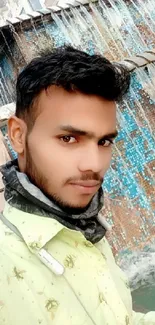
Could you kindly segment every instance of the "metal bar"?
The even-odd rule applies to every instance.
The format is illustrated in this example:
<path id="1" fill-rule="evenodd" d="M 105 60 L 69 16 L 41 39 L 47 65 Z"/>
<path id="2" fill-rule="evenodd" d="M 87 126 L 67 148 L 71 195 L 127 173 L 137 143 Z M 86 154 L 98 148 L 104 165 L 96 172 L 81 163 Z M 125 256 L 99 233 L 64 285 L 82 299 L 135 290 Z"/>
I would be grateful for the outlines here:
<path id="1" fill-rule="evenodd" d="M 147 51 L 143 53 L 130 58 L 127 58 L 120 62 L 118 62 L 126 66 L 129 70 L 129 71 L 133 71 L 134 70 L 145 66 L 151 63 L 155 62 L 155 49 L 151 50 L 153 51 Z"/>

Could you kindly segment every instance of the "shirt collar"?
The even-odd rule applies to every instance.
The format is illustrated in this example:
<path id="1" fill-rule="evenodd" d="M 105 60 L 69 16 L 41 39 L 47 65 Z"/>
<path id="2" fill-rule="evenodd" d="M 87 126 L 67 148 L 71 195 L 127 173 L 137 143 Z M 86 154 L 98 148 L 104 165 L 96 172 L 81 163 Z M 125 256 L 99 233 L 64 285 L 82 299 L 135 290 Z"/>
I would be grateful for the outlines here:
<path id="1" fill-rule="evenodd" d="M 29 248 L 30 250 L 43 248 L 46 244 L 49 241 L 54 237 L 66 227 L 61 224 L 56 220 L 51 218 L 39 216 L 25 212 L 13 207 L 6 202 L 5 205 L 3 212 L 4 217 L 8 219 L 18 230 L 21 234 L 25 242 Z"/>

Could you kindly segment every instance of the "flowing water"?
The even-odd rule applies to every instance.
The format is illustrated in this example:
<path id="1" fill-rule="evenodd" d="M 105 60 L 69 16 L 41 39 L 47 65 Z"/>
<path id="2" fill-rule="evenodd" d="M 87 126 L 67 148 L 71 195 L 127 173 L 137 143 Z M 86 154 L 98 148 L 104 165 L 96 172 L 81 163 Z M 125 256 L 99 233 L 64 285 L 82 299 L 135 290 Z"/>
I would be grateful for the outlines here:
<path id="1" fill-rule="evenodd" d="M 151 284 L 146 286 L 141 287 L 138 289 L 134 291 L 133 291 L 132 295 L 133 301 L 133 307 L 135 311 L 140 312 L 146 313 L 150 311 L 155 311 L 155 286 L 154 281 L 151 286 Z"/>
<path id="2" fill-rule="evenodd" d="M 122 268 L 126 273 L 130 281 L 130 286 L 132 291 L 133 305 L 134 310 L 143 312 L 145 313 L 152 310 L 155 311 L 155 245 L 151 245 L 144 250 L 146 251 L 138 251 L 130 254 L 124 258 L 122 260 L 120 264 Z"/>

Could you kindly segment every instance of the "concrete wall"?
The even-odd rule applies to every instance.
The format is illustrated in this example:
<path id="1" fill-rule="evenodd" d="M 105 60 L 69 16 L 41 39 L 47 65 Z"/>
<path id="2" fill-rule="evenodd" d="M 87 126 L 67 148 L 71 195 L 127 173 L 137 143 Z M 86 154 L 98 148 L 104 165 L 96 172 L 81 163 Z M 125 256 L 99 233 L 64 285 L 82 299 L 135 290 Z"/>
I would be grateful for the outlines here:
<path id="1" fill-rule="evenodd" d="M 9 17 L 14 17 L 20 14 L 21 9 L 21 5 L 22 1 L 16 0 L 0 0 L 0 21 L 3 20 L 7 19 Z"/>

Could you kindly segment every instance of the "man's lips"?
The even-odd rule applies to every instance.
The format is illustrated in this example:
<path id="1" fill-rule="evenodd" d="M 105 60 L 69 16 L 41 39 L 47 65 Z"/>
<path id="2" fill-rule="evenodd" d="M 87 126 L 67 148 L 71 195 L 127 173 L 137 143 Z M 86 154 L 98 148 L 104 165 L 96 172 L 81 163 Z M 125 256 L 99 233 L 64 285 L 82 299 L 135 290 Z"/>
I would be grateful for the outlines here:
<path id="1" fill-rule="evenodd" d="M 83 181 L 71 182 L 70 185 L 81 194 L 90 195 L 95 194 L 95 193 L 101 185 L 101 182 L 97 181 L 96 181 L 90 180 L 92 181 Z"/>
<path id="2" fill-rule="evenodd" d="M 85 187 L 89 187 L 87 188 L 92 187 L 96 187 L 102 184 L 101 183 L 101 182 L 93 180 L 89 180 L 85 181 L 80 181 L 72 182 L 69 184 L 73 185 Z"/>

